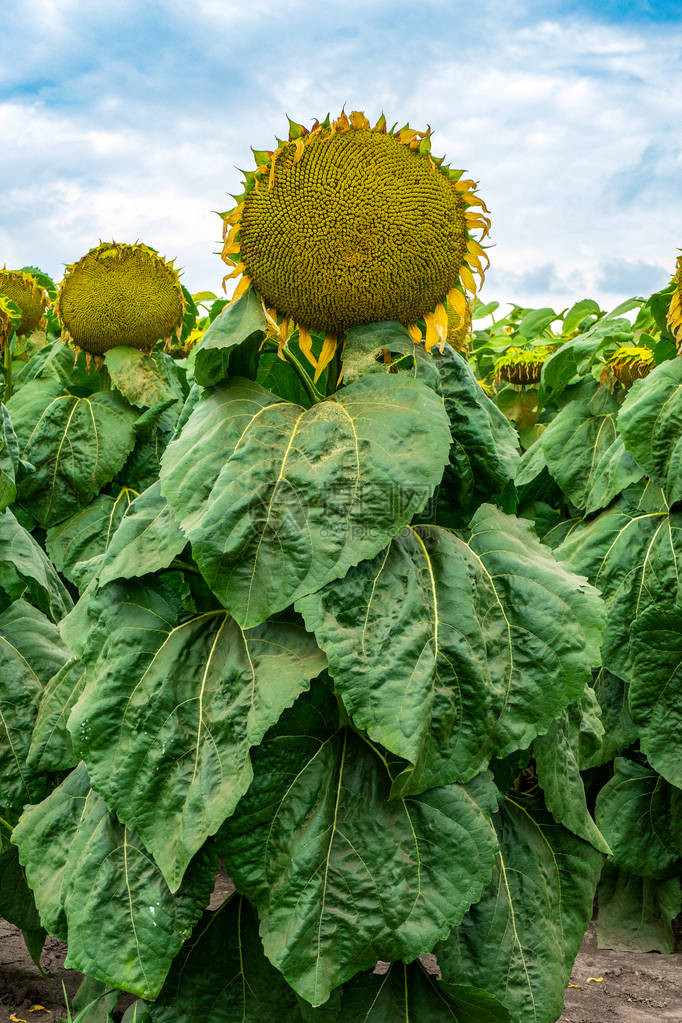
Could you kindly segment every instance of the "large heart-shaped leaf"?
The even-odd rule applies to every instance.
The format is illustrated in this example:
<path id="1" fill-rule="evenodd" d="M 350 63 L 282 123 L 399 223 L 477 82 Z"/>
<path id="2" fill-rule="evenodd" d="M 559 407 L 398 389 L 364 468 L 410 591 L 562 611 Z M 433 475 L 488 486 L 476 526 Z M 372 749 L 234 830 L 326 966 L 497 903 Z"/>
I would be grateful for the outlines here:
<path id="1" fill-rule="evenodd" d="M 45 780 L 28 767 L 27 760 L 39 703 L 45 682 L 58 671 L 69 657 L 61 642 L 57 629 L 40 611 L 19 599 L 0 615 L 0 779 L 0 808 L 6 813 L 15 814 L 24 804 L 42 796 L 45 790 Z"/>
<path id="2" fill-rule="evenodd" d="M 205 913 L 174 963 L 158 999 L 159 1004 L 172 1006 L 176 1011 L 186 1013 L 190 1023 L 202 1023 L 209 1020 L 213 1023 L 301 1023 L 298 998 L 279 972 L 270 963 L 264 954 L 258 931 L 258 922 L 255 912 L 243 896 L 234 894 L 219 909 Z"/>
<path id="3" fill-rule="evenodd" d="M 338 1014 L 325 1014 L 324 1009 L 303 1012 L 304 1023 L 314 1023 L 320 1016 L 320 1023 L 333 1020 L 339 1023 L 512 1023 L 509 1013 L 493 995 L 465 984 L 459 985 L 445 983 L 427 972 L 419 962 L 409 964 L 395 963 L 383 974 L 364 974 L 354 979 L 344 986 Z"/>
<path id="4" fill-rule="evenodd" d="M 410 527 L 383 553 L 351 570 L 342 582 L 335 582 L 296 604 L 326 653 L 337 688 L 357 727 L 416 767 L 397 782 L 401 791 L 417 792 L 433 786 L 471 778 L 486 766 L 492 754 L 501 757 L 529 743 L 582 692 L 599 655 L 601 600 L 585 580 L 566 570 L 536 538 L 529 523 L 506 515 L 491 506 L 484 506 L 474 515 L 469 532 L 461 537 L 437 526 Z"/>
<path id="5" fill-rule="evenodd" d="M 495 790 L 488 776 L 481 776 L 465 787 L 455 785 L 434 789 L 417 798 L 390 800 L 391 778 L 384 762 L 350 729 L 339 727 L 334 699 L 320 685 L 300 699 L 254 754 L 254 779 L 251 788 L 218 835 L 218 846 L 231 878 L 258 907 L 265 954 L 301 996 L 315 1006 L 326 1001 L 332 989 L 380 959 L 411 959 L 431 949 L 462 917 L 489 879 L 496 845 L 489 817 L 496 807 Z"/>
<path id="6" fill-rule="evenodd" d="M 601 790 L 597 798 L 595 810 L 596 822 L 610 846 L 614 862 L 627 872 L 654 879 L 670 878 L 680 873 L 682 850 L 682 791 L 670 785 L 650 767 L 619 757 L 614 761 L 614 776 Z"/>
<path id="7" fill-rule="evenodd" d="M 233 810 L 251 782 L 250 748 L 258 744 L 267 730 L 325 666 L 325 658 L 302 628 L 285 622 L 271 622 L 244 632 L 224 609 L 180 617 L 159 594 L 154 605 L 144 600 L 144 591 L 133 584 L 102 591 L 89 608 L 107 637 L 98 661 L 89 667 L 86 686 L 68 722 L 74 748 L 87 764 L 93 784 L 123 822 L 135 828 L 156 860 L 171 890 L 178 888 L 190 859 Z"/>
<path id="8" fill-rule="evenodd" d="M 97 979 L 149 999 L 158 994 L 171 963 L 211 895 L 217 864 L 214 851 L 203 849 L 189 868 L 183 887 L 174 897 L 136 834 L 119 823 L 91 787 L 86 769 L 82 764 L 40 804 L 28 808 L 13 833 L 43 924 L 49 932 L 69 941 L 67 965 Z"/>
<path id="9" fill-rule="evenodd" d="M 435 951 L 446 981 L 473 984 L 495 995 L 508 1009 L 514 1023 L 553 1023 L 563 1011 L 564 992 L 589 918 L 604 857 L 553 820 L 537 799 L 505 797 L 495 822 L 500 848 L 493 880 L 462 923 Z"/>
<path id="10" fill-rule="evenodd" d="M 20 446 L 21 457 L 33 465 L 35 471 L 26 476 L 19 488 L 19 500 L 44 527 L 54 525 L 88 504 L 122 467 L 135 442 L 133 427 L 137 414 L 124 398 L 112 391 L 101 391 L 84 397 L 66 392 L 57 381 L 35 380 L 25 385 L 9 400 L 8 407 Z"/>
<path id="11" fill-rule="evenodd" d="M 682 788 L 682 608 L 669 609 L 652 605 L 633 622 L 631 633 L 633 664 L 629 700 L 632 716 L 639 729 L 640 745 L 654 769 L 673 785 Z"/>
<path id="12" fill-rule="evenodd" d="M 46 547 L 54 566 L 79 588 L 84 588 L 96 572 L 99 562 L 91 559 L 99 559 L 107 550 L 120 522 L 135 496 L 135 492 L 123 488 L 116 497 L 102 494 L 85 508 L 47 531 Z"/>
<path id="13" fill-rule="evenodd" d="M 645 493 L 649 488 L 638 486 L 632 488 L 610 508 L 593 519 L 576 525 L 555 551 L 558 557 L 569 562 L 579 572 L 584 573 L 603 594 L 607 609 L 607 619 L 603 637 L 602 652 L 604 666 L 628 682 L 632 676 L 629 636 L 633 620 L 651 604 L 678 602 L 682 596 L 682 514 L 669 512 L 657 502 L 647 503 Z"/>
<path id="14" fill-rule="evenodd" d="M 54 567 L 42 549 L 27 530 L 19 522 L 8 508 L 0 517 L 0 590 L 4 590 L 7 596 L 6 603 L 23 596 L 43 611 L 54 621 L 58 621 L 72 608 L 72 600 Z"/>
<path id="15" fill-rule="evenodd" d="M 513 480 L 519 458 L 518 434 L 507 418 L 481 388 L 473 372 L 463 356 L 445 344 L 443 351 L 427 354 L 423 347 L 416 346 L 405 327 L 394 320 L 352 327 L 347 333 L 343 359 L 344 380 L 349 383 L 368 373 L 388 373 L 397 370 L 422 380 L 442 397 L 452 430 L 453 444 L 444 481 L 448 495 L 461 507 L 473 506 L 496 495 Z M 381 355 L 386 350 L 400 354 L 391 364 L 385 364 Z"/>
<path id="16" fill-rule="evenodd" d="M 134 499 L 111 539 L 105 554 L 98 567 L 98 581 L 101 586 L 117 578 L 137 577 L 167 568 L 186 545 L 186 540 L 175 520 L 168 503 L 161 493 L 160 485 L 158 481 Z"/>
<path id="17" fill-rule="evenodd" d="M 345 574 L 349 567 L 381 550 L 427 504 L 447 462 L 450 432 L 441 399 L 421 382 L 399 375 L 365 377 L 309 410 L 279 400 L 253 381 L 231 380 L 217 388 L 196 406 L 178 439 L 170 444 L 162 460 L 161 487 L 180 525 L 191 542 L 194 557 L 210 587 L 243 627 L 254 626 L 298 598 Z"/>
<path id="18" fill-rule="evenodd" d="M 618 420 L 618 426 L 626 447 L 648 474 L 664 487 L 670 505 L 682 499 L 682 359 L 675 358 L 658 365 L 647 378 L 635 381 L 624 402 Z"/>
<path id="19" fill-rule="evenodd" d="M 657 881 L 632 875 L 608 863 L 604 867 L 598 887 L 598 914 L 596 926 L 598 947 L 627 952 L 648 952 L 655 951 L 665 954 L 672 954 L 675 950 L 675 937 L 671 924 L 682 908 L 682 895 L 678 878 Z"/>
<path id="20" fill-rule="evenodd" d="M 559 412 L 543 432 L 538 442 L 544 454 L 548 469 L 566 495 L 577 508 L 585 511 L 591 490 L 599 476 L 601 463 L 617 437 L 616 418 L 619 408 L 618 400 L 608 389 L 600 388 L 591 380 L 583 383 L 575 396 Z M 642 477 L 643 472 L 640 468 L 638 475 L 630 483 Z"/>

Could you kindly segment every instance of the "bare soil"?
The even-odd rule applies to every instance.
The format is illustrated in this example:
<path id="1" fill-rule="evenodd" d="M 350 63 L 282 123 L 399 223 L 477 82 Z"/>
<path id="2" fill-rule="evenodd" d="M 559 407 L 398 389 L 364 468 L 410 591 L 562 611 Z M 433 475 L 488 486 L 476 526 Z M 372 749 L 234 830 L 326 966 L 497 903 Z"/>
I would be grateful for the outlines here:
<path id="1" fill-rule="evenodd" d="M 682 950 L 671 956 L 617 952 L 597 949 L 594 930 L 590 927 L 576 962 L 566 998 L 565 1007 L 560 1023 L 682 1023 Z M 0 1023 L 10 1023 L 13 1016 L 28 1023 L 54 1023 L 65 1016 L 62 981 L 71 1002 L 83 977 L 78 973 L 64 968 L 66 945 L 48 937 L 42 959 L 42 966 L 51 976 L 43 977 L 28 955 L 20 931 L 0 920 Z M 231 889 L 220 877 L 211 903 L 218 905 Z M 120 1009 L 124 1008 L 130 999 L 121 1000 Z"/>

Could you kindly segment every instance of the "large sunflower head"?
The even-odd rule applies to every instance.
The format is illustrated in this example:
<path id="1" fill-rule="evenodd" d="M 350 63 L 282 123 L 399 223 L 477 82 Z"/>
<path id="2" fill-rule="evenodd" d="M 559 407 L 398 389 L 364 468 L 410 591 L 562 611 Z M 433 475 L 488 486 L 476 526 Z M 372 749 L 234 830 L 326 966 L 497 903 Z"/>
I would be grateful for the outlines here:
<path id="1" fill-rule="evenodd" d="M 509 348 L 501 357 L 496 360 L 494 367 L 496 381 L 511 383 L 517 387 L 534 386 L 540 382 L 543 365 L 549 356 L 555 350 L 555 346 L 546 346 L 542 345 L 526 350 L 516 347 Z"/>
<path id="2" fill-rule="evenodd" d="M 281 344 L 294 322 L 299 328 L 299 342 L 320 374 L 335 352 L 337 338 L 352 325 L 395 319 L 407 326 L 416 344 L 425 337 L 427 350 L 446 341 L 449 328 L 448 309 L 463 323 L 467 307 L 466 293 L 474 294 L 489 261 L 480 243 L 490 227 L 485 202 L 475 194 L 475 183 L 431 155 L 431 134 L 407 127 L 388 129 L 383 115 L 374 126 L 358 111 L 316 124 L 309 130 L 291 121 L 288 141 L 279 141 L 275 151 L 255 151 L 256 171 L 246 173 L 245 188 L 234 209 L 224 215 L 223 259 L 234 269 L 226 278 L 241 277 L 233 299 L 237 299 L 253 284 L 273 320 L 282 325 Z M 319 360 L 314 360 L 309 340 L 311 330 L 326 337 Z"/>
<path id="3" fill-rule="evenodd" d="M 44 323 L 43 317 L 49 305 L 49 296 L 34 276 L 27 272 L 18 270 L 10 271 L 3 267 L 0 271 L 0 292 L 18 306 L 21 311 L 21 319 L 15 326 L 16 333 L 22 336 L 30 334 Z"/>
<path id="4" fill-rule="evenodd" d="M 675 289 L 672 296 L 668 314 L 668 325 L 670 330 L 677 342 L 678 351 L 682 349 L 682 255 L 679 255 L 674 276 Z"/>
<path id="5" fill-rule="evenodd" d="M 149 351 L 159 339 L 167 340 L 175 332 L 179 337 L 185 305 L 185 301 L 177 271 L 151 248 L 139 243 L 132 245 L 111 242 L 98 245 L 83 256 L 77 263 L 67 266 L 55 307 L 63 327 L 63 338 L 92 356 L 101 356 L 113 347 L 125 346 Z"/>
<path id="6" fill-rule="evenodd" d="M 613 390 L 616 380 L 625 388 L 630 387 L 635 380 L 645 377 L 655 367 L 654 354 L 650 349 L 642 346 L 622 346 L 615 351 L 605 364 L 600 376 L 600 382 Z"/>

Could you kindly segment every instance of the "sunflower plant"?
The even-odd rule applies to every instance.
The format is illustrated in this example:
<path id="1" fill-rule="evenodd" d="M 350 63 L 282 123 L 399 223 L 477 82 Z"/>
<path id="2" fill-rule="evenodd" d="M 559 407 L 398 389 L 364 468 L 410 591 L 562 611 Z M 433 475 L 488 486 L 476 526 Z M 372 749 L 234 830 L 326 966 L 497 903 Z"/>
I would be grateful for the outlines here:
<path id="1" fill-rule="evenodd" d="M 150 1023 L 465 1020 L 476 1023 L 552 1023 L 561 1015 L 565 985 L 587 924 L 603 865 L 621 840 L 611 824 L 615 782 L 595 811 L 593 776 L 582 775 L 583 756 L 603 765 L 610 711 L 600 679 L 622 677 L 603 640 L 613 600 L 588 557 L 553 548 L 578 498 L 544 449 L 569 399 L 627 406 L 622 445 L 646 472 L 671 471 L 659 443 L 647 454 L 630 452 L 643 413 L 636 400 L 667 362 L 622 395 L 576 369 L 588 335 L 606 316 L 588 304 L 569 317 L 551 310 L 515 310 L 487 332 L 496 359 L 481 351 L 479 324 L 498 309 L 475 300 L 487 263 L 488 210 L 471 179 L 431 154 L 431 134 L 350 113 L 305 127 L 290 121 L 288 137 L 256 157 L 234 209 L 224 215 L 224 258 L 237 285 L 231 302 L 184 291 L 173 268 L 147 246 L 100 245 L 67 270 L 57 303 L 59 323 L 22 369 L 3 417 L 0 574 L 4 738 L 0 735 L 0 869 L 15 880 L 13 900 L 0 884 L 0 912 L 23 929 L 36 956 L 47 932 L 68 942 L 68 965 L 87 975 L 83 1004 L 131 991 L 137 1019 Z M 516 427 L 477 379 L 490 380 L 504 344 L 552 348 L 535 391 L 544 429 L 522 457 Z M 656 728 L 650 720 L 652 764 L 675 786 Z M 235 891 L 212 891 L 221 862 Z M 642 313 L 638 344 L 663 313 Z M 609 338 L 626 332 L 615 317 Z"/>

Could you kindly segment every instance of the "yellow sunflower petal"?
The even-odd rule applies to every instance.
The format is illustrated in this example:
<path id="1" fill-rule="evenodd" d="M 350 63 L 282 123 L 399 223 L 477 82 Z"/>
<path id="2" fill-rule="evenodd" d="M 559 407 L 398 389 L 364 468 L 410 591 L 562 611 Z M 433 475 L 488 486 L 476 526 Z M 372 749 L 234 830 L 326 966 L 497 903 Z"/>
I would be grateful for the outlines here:
<path id="1" fill-rule="evenodd" d="M 433 347 L 441 340 L 438 327 L 435 321 L 434 314 L 432 313 L 427 313 L 424 318 L 426 327 L 425 348 L 428 354 L 430 353 Z"/>
<path id="2" fill-rule="evenodd" d="M 295 140 L 295 145 L 294 164 L 298 163 L 303 155 L 304 151 L 305 143 L 303 138 Z"/>
<path id="3" fill-rule="evenodd" d="M 415 344 L 420 344 L 423 338 L 422 331 L 416 323 L 412 323 L 407 326 L 407 330 Z"/>
<path id="4" fill-rule="evenodd" d="M 463 264 L 460 269 L 460 277 L 467 290 L 473 294 L 476 294 L 477 286 L 471 271 L 467 265 Z"/>
<path id="5" fill-rule="evenodd" d="M 239 283 L 232 297 L 231 302 L 233 303 L 239 300 L 244 295 L 251 285 L 252 281 L 250 277 L 245 274 Z"/>
<path id="6" fill-rule="evenodd" d="M 466 295 L 455 287 L 448 292 L 447 299 L 448 304 L 452 306 L 459 315 L 462 320 L 465 318 L 467 305 Z"/>
<path id="7" fill-rule="evenodd" d="M 353 128 L 358 129 L 362 128 L 367 129 L 370 127 L 370 123 L 363 113 L 360 111 L 352 111 L 350 117 L 350 123 Z"/>
<path id="8" fill-rule="evenodd" d="M 316 368 L 318 363 L 312 351 L 312 338 L 310 332 L 306 327 L 299 325 L 299 346 L 301 351 L 309 363 Z"/>
<path id="9" fill-rule="evenodd" d="M 314 383 L 316 383 L 321 375 L 332 360 L 336 351 L 338 340 L 335 335 L 327 335 L 324 340 L 323 347 L 320 355 L 314 377 Z"/>

